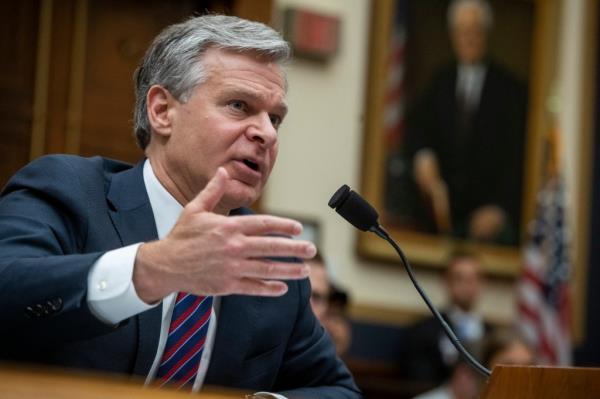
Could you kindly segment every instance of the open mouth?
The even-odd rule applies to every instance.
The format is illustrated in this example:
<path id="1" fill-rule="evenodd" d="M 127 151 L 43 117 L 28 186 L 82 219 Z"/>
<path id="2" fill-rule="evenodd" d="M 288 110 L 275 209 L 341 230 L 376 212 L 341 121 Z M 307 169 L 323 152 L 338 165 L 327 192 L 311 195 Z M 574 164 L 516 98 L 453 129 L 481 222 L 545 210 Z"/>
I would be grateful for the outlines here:
<path id="1" fill-rule="evenodd" d="M 259 171 L 259 166 L 258 164 L 247 159 L 245 159 L 244 158 L 243 163 L 251 169 L 255 171 Z"/>

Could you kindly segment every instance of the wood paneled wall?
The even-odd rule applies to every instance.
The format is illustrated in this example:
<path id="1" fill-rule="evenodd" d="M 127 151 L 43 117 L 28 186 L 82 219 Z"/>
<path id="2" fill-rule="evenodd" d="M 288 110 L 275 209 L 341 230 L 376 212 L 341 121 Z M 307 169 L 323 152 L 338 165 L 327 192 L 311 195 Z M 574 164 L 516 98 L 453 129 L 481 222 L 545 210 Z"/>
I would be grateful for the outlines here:
<path id="1" fill-rule="evenodd" d="M 136 146 L 132 131 L 132 112 L 134 100 L 132 75 L 139 61 L 152 39 L 164 27 L 194 14 L 213 12 L 225 13 L 267 23 L 271 20 L 272 0 L 68 0 L 6 1 L 3 22 L 0 26 L 0 53 L 8 59 L 0 63 L 0 187 L 19 168 L 32 159 L 47 153 L 74 153 L 86 156 L 100 155 L 132 162 L 138 161 L 144 155 Z"/>
<path id="2" fill-rule="evenodd" d="M 16 170 L 28 161 L 30 153 L 32 123 L 33 119 L 34 83 L 36 60 L 36 49 L 38 30 L 38 19 L 39 1 L 11 1 L 2 6 L 6 13 L 0 26 L 0 52 L 5 58 L 0 64 L 0 186 Z"/>

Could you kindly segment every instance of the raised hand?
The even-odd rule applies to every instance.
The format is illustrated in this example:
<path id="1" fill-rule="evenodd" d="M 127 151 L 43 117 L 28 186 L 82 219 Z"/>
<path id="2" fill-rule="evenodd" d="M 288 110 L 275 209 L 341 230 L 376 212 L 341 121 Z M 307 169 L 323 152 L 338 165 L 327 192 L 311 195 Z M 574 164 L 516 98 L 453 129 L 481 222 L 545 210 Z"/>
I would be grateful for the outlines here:
<path id="1" fill-rule="evenodd" d="M 182 291 L 198 295 L 217 295 L 238 294 L 272 296 L 284 295 L 288 287 L 282 280 L 301 279 L 309 275 L 308 266 L 302 263 L 289 263 L 265 259 L 269 257 L 296 257 L 302 259 L 312 258 L 316 252 L 315 246 L 307 241 L 293 240 L 287 237 L 297 235 L 303 230 L 299 222 L 289 219 L 265 215 L 236 216 L 228 217 L 213 212 L 224 194 L 228 174 L 224 168 L 219 168 L 205 188 L 191 201 L 187 204 L 172 231 L 164 239 L 140 245 L 134 266 L 133 283 L 140 298 L 148 303 L 156 302 L 172 292 Z"/>

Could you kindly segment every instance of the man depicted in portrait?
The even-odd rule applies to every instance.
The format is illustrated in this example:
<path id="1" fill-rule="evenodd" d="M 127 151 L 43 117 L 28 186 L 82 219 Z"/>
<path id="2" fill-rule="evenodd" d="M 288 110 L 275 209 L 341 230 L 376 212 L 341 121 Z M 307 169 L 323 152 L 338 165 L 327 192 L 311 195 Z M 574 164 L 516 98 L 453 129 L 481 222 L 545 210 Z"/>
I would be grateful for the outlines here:
<path id="1" fill-rule="evenodd" d="M 477 241 L 510 244 L 517 244 L 520 223 L 525 133 L 526 95 L 525 86 L 487 56 L 488 38 L 493 22 L 493 15 L 489 4 L 483 0 L 454 0 L 448 8 L 448 25 L 455 57 L 454 61 L 440 70 L 407 118 L 406 149 L 416 193 L 414 200 L 420 206 L 413 216 L 426 232 L 445 233 Z"/>

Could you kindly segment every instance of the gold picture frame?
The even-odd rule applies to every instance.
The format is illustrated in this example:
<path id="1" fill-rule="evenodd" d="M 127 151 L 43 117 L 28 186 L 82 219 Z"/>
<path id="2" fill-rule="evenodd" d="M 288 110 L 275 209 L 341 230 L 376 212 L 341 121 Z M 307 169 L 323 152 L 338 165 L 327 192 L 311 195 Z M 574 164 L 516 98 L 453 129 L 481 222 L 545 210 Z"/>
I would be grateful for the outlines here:
<path id="1" fill-rule="evenodd" d="M 524 169 L 525 168 L 521 220 L 530 221 L 534 215 L 535 197 L 542 181 L 544 137 L 551 129 L 551 119 L 546 105 L 555 73 L 557 33 L 555 28 L 558 17 L 558 6 L 556 1 L 530 1 L 533 8 L 533 24 L 531 32 L 531 49 L 529 62 L 528 99 Z M 372 2 L 371 30 L 368 73 L 366 93 L 362 177 L 361 193 L 378 209 L 383 210 L 385 206 L 384 191 L 386 148 L 383 138 L 383 126 L 386 62 L 393 24 L 395 0 L 379 0 Z M 458 248 L 478 253 L 487 273 L 498 276 L 514 277 L 520 269 L 521 252 L 519 247 L 476 243 L 447 236 L 435 235 L 387 226 L 384 218 L 381 223 L 401 246 L 412 263 L 437 268 L 443 268 L 450 254 Z M 358 237 L 357 248 L 359 255 L 367 258 L 386 261 L 398 261 L 395 252 L 388 244 L 371 234 L 363 234 Z M 526 223 L 520 223 L 521 236 L 525 236 Z M 445 7 L 445 2 L 434 2 L 441 7 Z"/>

